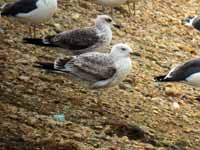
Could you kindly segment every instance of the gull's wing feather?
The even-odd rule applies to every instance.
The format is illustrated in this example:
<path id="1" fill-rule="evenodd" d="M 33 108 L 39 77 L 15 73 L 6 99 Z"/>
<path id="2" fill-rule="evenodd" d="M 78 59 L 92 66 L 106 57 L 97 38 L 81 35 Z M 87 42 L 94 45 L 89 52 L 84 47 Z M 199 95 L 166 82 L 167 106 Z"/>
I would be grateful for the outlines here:
<path id="1" fill-rule="evenodd" d="M 88 48 L 96 44 L 99 40 L 99 38 L 98 33 L 97 33 L 95 28 L 93 27 L 90 28 L 85 28 L 79 29 L 63 32 L 51 37 L 52 38 L 48 40 L 51 42 L 51 43 L 60 47 L 72 50 L 79 50 Z"/>
<path id="2" fill-rule="evenodd" d="M 198 30 L 200 30 L 200 16 L 197 16 L 193 21 L 192 25 L 194 25 L 192 26 Z"/>
<path id="3" fill-rule="evenodd" d="M 60 69 L 59 68 L 63 71 L 69 72 L 74 75 L 82 79 L 89 81 L 96 81 L 105 80 L 111 78 L 116 72 L 116 67 L 114 63 L 107 55 L 99 53 L 87 53 L 89 54 L 85 54 L 78 56 L 76 56 L 72 59 L 71 60 L 67 59 L 67 61 L 63 63 L 63 59 L 61 59 L 57 60 L 55 64 L 60 64 L 62 65 L 57 65 L 58 67 L 55 66 L 56 69 Z"/>
<path id="4" fill-rule="evenodd" d="M 170 78 L 175 81 L 180 81 L 184 80 L 191 75 L 195 73 L 196 73 L 200 72 L 200 58 L 195 58 L 197 59 L 193 59 L 189 61 L 188 61 L 185 63 L 181 65 L 179 65 L 172 71 L 167 75 L 168 77 L 169 78 Z"/>
<path id="5" fill-rule="evenodd" d="M 37 8 L 37 1 L 39 0 L 19 0 L 13 3 L 9 3 L 5 5 L 2 9 L 1 15 L 4 16 L 15 16 L 20 13 L 27 13 Z"/>

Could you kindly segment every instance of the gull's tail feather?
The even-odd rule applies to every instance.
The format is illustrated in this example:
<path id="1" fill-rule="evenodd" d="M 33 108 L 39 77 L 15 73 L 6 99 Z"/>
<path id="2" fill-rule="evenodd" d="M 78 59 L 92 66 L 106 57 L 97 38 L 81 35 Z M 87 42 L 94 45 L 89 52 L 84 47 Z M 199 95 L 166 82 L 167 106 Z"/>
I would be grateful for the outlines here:
<path id="1" fill-rule="evenodd" d="M 23 38 L 23 43 L 26 43 L 36 45 L 48 47 L 59 47 L 55 45 L 51 42 L 51 38 L 54 36 L 48 36 L 43 39 L 41 38 Z"/>
<path id="2" fill-rule="evenodd" d="M 60 70 L 65 70 L 66 68 L 66 66 L 64 65 L 66 65 L 68 61 L 70 61 L 72 57 L 68 56 L 70 57 L 60 58 L 56 59 L 54 63 L 54 68 Z"/>
<path id="3" fill-rule="evenodd" d="M 0 12 L 1 16 L 15 16 L 12 12 L 11 10 L 10 12 L 11 8 L 11 7 L 13 3 L 4 3 L 6 4 L 0 5 Z"/>
<path id="4" fill-rule="evenodd" d="M 35 65 L 34 63 L 33 67 L 42 69 L 50 71 L 56 71 L 54 68 L 54 63 L 40 62 L 35 62 Z"/>
<path id="5" fill-rule="evenodd" d="M 0 6 L 0 12 L 4 9 L 7 4 L 6 3 L 1 5 Z"/>
<path id="6" fill-rule="evenodd" d="M 166 75 L 162 75 L 160 76 L 154 77 L 154 80 L 157 82 L 176 82 L 171 78 L 166 78 Z"/>

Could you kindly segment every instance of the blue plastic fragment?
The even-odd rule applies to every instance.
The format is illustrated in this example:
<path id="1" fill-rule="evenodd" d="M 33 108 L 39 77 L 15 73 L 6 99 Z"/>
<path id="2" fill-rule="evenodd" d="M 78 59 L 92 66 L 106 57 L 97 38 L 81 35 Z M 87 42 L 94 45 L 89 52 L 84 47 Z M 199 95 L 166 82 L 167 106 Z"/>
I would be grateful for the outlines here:
<path id="1" fill-rule="evenodd" d="M 57 115 L 53 115 L 53 118 L 58 121 L 65 121 L 65 115 L 63 114 L 59 114 Z"/>

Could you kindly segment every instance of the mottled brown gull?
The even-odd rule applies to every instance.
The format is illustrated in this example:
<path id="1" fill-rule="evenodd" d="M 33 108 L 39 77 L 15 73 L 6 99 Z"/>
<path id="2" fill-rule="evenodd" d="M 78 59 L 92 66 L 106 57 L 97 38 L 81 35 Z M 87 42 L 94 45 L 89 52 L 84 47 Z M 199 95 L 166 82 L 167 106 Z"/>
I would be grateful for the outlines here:
<path id="1" fill-rule="evenodd" d="M 50 71 L 65 74 L 77 79 L 86 83 L 90 89 L 96 89 L 110 87 L 114 86 L 118 84 L 124 80 L 131 70 L 132 66 L 131 58 L 130 57 L 130 52 L 131 54 L 132 50 L 130 47 L 125 44 L 123 44 L 119 43 L 119 44 L 114 45 L 110 53 L 89 52 L 89 53 L 82 54 L 78 56 L 73 56 L 65 58 L 58 59 L 53 63 L 36 62 L 35 67 L 44 69 Z"/>
<path id="2" fill-rule="evenodd" d="M 113 24 L 116 27 L 120 28 L 120 26 L 115 23 L 110 16 L 104 15 L 99 15 L 96 19 L 96 21 L 95 26 L 82 28 L 63 32 L 52 36 L 47 36 L 41 39 L 25 38 L 24 37 L 24 42 L 36 45 L 51 47 L 58 47 L 63 49 L 75 55 L 88 52 L 94 51 L 97 49 L 102 48 L 110 44 L 110 43 L 112 39 L 112 32 L 111 28 Z"/>

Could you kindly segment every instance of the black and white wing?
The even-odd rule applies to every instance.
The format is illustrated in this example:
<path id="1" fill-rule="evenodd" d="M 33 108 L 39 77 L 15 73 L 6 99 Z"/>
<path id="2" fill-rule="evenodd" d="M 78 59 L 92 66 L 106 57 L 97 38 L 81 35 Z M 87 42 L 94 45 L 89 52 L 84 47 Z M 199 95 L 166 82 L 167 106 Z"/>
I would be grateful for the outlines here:
<path id="1" fill-rule="evenodd" d="M 13 3 L 9 3 L 5 5 L 2 9 L 1 14 L 3 16 L 16 16 L 21 13 L 28 13 L 32 11 L 37 8 L 37 2 L 40 0 L 19 0 Z"/>
<path id="2" fill-rule="evenodd" d="M 181 65 L 179 65 L 171 70 L 169 72 L 167 75 L 159 76 L 155 78 L 157 81 L 164 82 L 177 82 L 186 80 L 187 78 L 196 73 L 200 73 L 200 58 L 195 58 L 197 59 L 193 59 Z"/>
<path id="3" fill-rule="evenodd" d="M 192 25 L 195 29 L 200 30 L 200 16 L 198 16 L 193 20 Z"/>

